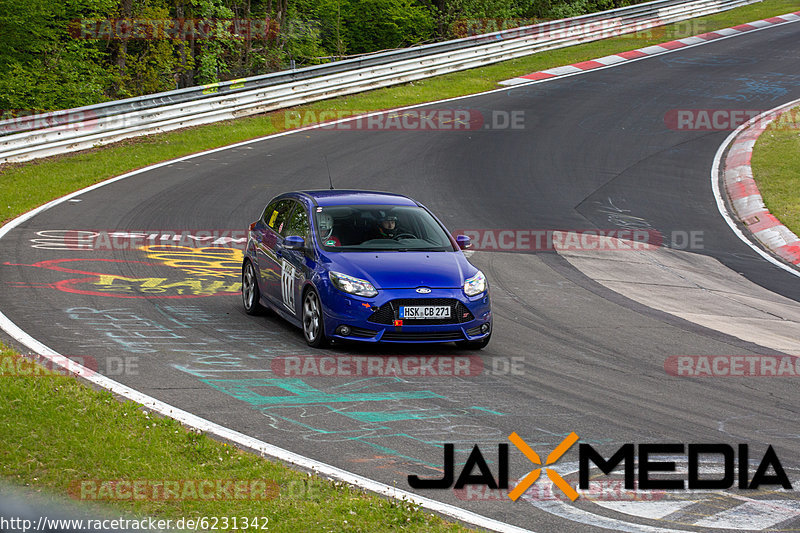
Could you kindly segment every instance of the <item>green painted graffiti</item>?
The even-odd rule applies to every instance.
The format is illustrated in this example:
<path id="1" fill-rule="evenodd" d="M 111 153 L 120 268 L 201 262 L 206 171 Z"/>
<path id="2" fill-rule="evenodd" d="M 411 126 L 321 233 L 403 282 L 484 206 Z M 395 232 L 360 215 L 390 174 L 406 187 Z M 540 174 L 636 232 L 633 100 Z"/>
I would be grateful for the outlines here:
<path id="1" fill-rule="evenodd" d="M 257 379 L 240 379 L 230 380 L 214 379 L 200 380 L 205 383 L 227 394 L 257 407 L 272 406 L 323 404 L 331 404 L 347 402 L 384 401 L 391 400 L 445 398 L 429 391 L 330 394 L 321 391 L 310 386 L 300 379 L 295 378 L 279 379 Z M 263 387 L 280 388 L 292 395 L 274 396 L 264 396 L 255 390 Z"/>

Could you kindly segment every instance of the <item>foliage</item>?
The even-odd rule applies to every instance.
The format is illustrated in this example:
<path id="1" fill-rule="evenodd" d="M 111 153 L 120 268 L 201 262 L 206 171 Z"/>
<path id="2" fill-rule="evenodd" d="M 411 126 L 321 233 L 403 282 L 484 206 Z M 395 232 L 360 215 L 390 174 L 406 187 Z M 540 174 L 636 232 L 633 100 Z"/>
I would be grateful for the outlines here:
<path id="1" fill-rule="evenodd" d="M 246 0 L 60 0 L 0 0 L 0 68 L 5 75 L 0 80 L 0 109 L 4 115 L 75 107 L 104 101 L 261 74 L 288 68 L 292 60 L 297 67 L 322 62 L 347 55 L 362 54 L 514 27 L 545 18 L 561 18 L 619 6 L 640 0 Z M 171 33 L 164 30 L 170 24 L 180 26 L 182 20 L 191 26 L 204 20 L 214 38 L 179 31 Z M 162 30 L 143 34 L 119 30 L 161 20 Z M 235 21 L 245 21 L 269 30 L 255 35 L 240 34 Z"/>
<path id="2" fill-rule="evenodd" d="M 120 52 L 124 57 L 124 68 L 117 69 L 114 73 L 114 83 L 116 85 L 115 98 L 122 98 L 165 91 L 175 89 L 177 85 L 176 73 L 181 69 L 178 50 L 175 43 L 171 40 L 157 39 L 150 40 L 130 40 Z M 166 7 L 155 5 L 146 0 L 136 4 L 130 16 L 144 20 L 163 20 L 169 17 L 169 11 Z"/>
<path id="3" fill-rule="evenodd" d="M 363 53 L 397 48 L 416 44 L 432 37 L 434 22 L 430 12 L 412 0 L 348 0 L 346 14 L 343 18 L 345 29 L 345 39 L 349 53 Z"/>
<path id="4" fill-rule="evenodd" d="M 108 85 L 110 76 L 103 64 L 103 53 L 94 42 L 77 40 L 69 34 L 68 21 L 84 17 L 94 17 L 114 9 L 115 0 L 64 0 L 57 2 L 46 0 L 0 0 L 0 71 L 4 73 L 0 80 L 0 109 L 33 109 L 46 110 L 105 100 L 107 96 L 104 91 Z"/>

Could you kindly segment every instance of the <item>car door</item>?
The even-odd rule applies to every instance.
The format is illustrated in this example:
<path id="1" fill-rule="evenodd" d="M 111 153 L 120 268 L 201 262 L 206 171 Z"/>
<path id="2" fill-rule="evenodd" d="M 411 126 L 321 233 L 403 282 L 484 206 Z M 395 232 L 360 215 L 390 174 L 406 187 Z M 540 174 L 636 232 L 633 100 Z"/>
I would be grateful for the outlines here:
<path id="1" fill-rule="evenodd" d="M 256 254 L 258 266 L 260 287 L 264 296 L 274 304 L 280 304 L 281 271 L 281 260 L 278 254 L 278 247 L 282 242 L 281 233 L 292 210 L 297 203 L 290 199 L 282 199 L 269 204 L 262 215 L 262 219 L 259 225 L 263 228 L 256 243 Z"/>
<path id="2" fill-rule="evenodd" d="M 312 244 L 310 228 L 309 215 L 304 204 L 298 203 L 281 232 L 282 239 L 291 236 L 298 236 L 303 238 L 306 244 L 305 248 L 300 250 L 288 250 L 279 245 L 278 248 L 281 265 L 281 287 L 280 298 L 285 310 L 299 319 L 301 306 L 300 295 L 308 270 L 306 265 L 307 251 Z"/>

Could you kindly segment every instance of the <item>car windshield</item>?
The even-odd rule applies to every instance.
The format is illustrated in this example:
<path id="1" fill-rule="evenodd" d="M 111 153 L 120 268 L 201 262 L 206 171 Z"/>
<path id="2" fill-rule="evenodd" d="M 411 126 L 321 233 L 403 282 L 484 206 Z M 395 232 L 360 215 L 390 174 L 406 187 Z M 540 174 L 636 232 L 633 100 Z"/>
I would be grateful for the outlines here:
<path id="1" fill-rule="evenodd" d="M 449 236 L 439 223 L 423 208 L 414 206 L 354 205 L 316 207 L 315 214 L 318 239 L 323 248 L 330 251 L 456 251 Z"/>

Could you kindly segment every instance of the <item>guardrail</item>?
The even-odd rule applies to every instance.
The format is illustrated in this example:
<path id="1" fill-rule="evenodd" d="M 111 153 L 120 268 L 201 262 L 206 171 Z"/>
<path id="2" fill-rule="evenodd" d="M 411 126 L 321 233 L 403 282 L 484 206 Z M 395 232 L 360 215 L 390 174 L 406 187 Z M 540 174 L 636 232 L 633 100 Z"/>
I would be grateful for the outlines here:
<path id="1" fill-rule="evenodd" d="M 754 3 L 761 0 L 657 0 L 652 2 L 556 21 L 331 63 L 216 84 L 195 87 L 28 117 L 22 120 L 0 121 L 0 163 L 17 162 L 91 148 L 133 137 L 226 120 L 419 79 L 490 64 L 543 51 L 643 30 Z"/>

